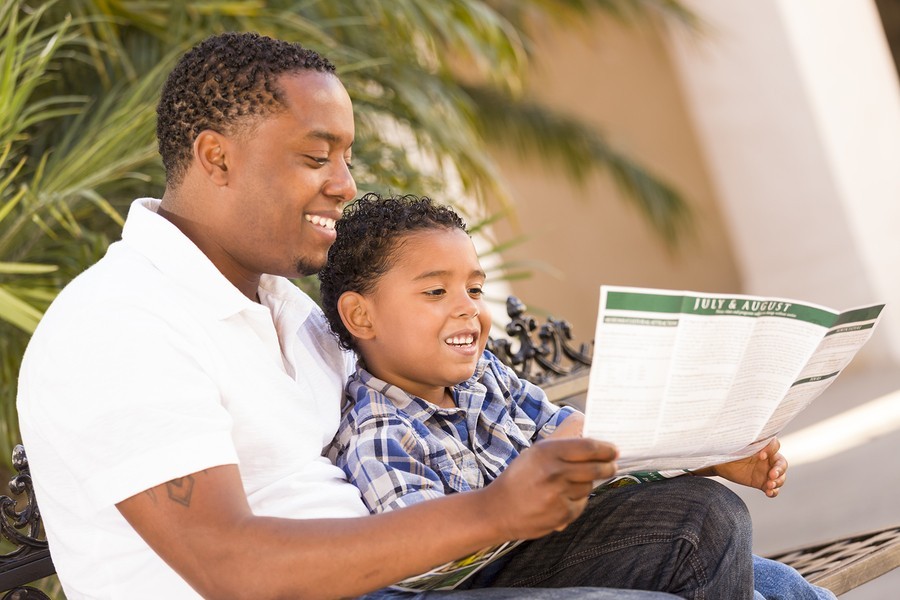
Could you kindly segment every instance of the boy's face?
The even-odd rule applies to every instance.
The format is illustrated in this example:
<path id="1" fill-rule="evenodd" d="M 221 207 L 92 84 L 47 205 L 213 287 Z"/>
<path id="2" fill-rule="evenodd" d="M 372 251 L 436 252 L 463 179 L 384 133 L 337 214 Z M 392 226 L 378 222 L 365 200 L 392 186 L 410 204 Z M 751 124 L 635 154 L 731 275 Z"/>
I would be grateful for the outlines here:
<path id="1" fill-rule="evenodd" d="M 447 388 L 471 377 L 487 342 L 491 321 L 481 292 L 485 279 L 472 240 L 460 229 L 432 229 L 407 235 L 400 242 L 391 267 L 378 281 L 374 290 L 364 298 L 372 329 L 371 339 L 361 340 L 359 346 L 367 367 L 375 376 L 421 398 L 440 404 Z"/>

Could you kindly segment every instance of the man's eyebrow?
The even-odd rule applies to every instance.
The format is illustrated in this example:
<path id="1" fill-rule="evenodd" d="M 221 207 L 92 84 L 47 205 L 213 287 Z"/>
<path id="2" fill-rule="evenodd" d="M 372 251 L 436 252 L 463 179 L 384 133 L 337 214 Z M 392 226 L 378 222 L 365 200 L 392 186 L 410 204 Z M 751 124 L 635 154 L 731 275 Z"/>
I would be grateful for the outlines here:
<path id="1" fill-rule="evenodd" d="M 323 140 L 332 144 L 337 144 L 343 141 L 341 137 L 331 132 L 323 130 L 313 130 L 305 136 L 308 139 Z M 352 140 L 351 145 L 352 147 Z"/>
<path id="2" fill-rule="evenodd" d="M 414 278 L 415 281 L 431 278 L 435 278 L 449 275 L 452 273 L 447 270 L 436 270 L 426 272 L 419 275 Z M 486 275 L 484 271 L 480 269 L 475 269 L 470 273 L 469 277 L 475 277 L 486 278 Z"/>

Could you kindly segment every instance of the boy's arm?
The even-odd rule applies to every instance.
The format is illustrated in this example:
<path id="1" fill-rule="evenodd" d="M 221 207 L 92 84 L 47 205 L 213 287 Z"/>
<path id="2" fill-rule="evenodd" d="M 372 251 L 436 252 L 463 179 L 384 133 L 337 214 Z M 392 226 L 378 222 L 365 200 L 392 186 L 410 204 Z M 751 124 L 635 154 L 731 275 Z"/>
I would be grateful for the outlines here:
<path id="1" fill-rule="evenodd" d="M 562 423 L 569 420 L 576 411 L 570 407 L 561 407 L 550 402 L 542 388 L 525 379 L 518 377 L 513 369 L 503 363 L 492 353 L 486 350 L 485 355 L 489 362 L 488 368 L 492 370 L 499 385 L 507 390 L 510 400 L 535 423 L 536 431 L 532 441 L 545 438 L 553 434 Z M 573 422 L 560 437 L 572 437 L 574 432 L 577 428 L 580 436 L 580 427 Z"/>
<path id="2" fill-rule="evenodd" d="M 523 452 L 498 479 L 484 489 L 450 496 L 387 513 L 354 519 L 298 520 L 254 516 L 248 506 L 237 465 L 217 467 L 157 486 L 116 504 L 121 513 L 150 546 L 204 597 L 224 599 L 252 596 L 259 599 L 289 597 L 319 598 L 355 596 L 390 584 L 476 550 L 508 540 L 535 538 L 565 526 L 582 512 L 594 480 L 609 477 L 615 471 L 613 446 L 587 439 L 544 440 Z"/>
<path id="3" fill-rule="evenodd" d="M 429 455 L 429 444 L 407 423 L 395 416 L 382 415 L 378 418 L 366 418 L 358 422 L 352 414 L 349 419 L 343 420 L 336 439 L 340 440 L 339 449 L 331 454 L 336 465 L 344 470 L 350 482 L 360 490 L 364 503 L 371 512 L 381 512 L 444 496 L 444 482 L 433 466 L 433 457 Z"/>

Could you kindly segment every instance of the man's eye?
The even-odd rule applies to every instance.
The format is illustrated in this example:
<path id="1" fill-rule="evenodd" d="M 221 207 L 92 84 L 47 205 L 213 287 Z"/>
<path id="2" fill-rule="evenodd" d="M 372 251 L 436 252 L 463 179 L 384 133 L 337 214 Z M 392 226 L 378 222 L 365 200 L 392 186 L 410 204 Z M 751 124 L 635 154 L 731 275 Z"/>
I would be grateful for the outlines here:
<path id="1" fill-rule="evenodd" d="M 323 166 L 328 163 L 328 158 L 326 157 L 319 157 L 307 155 L 307 158 L 314 162 L 315 163 L 319 166 Z"/>

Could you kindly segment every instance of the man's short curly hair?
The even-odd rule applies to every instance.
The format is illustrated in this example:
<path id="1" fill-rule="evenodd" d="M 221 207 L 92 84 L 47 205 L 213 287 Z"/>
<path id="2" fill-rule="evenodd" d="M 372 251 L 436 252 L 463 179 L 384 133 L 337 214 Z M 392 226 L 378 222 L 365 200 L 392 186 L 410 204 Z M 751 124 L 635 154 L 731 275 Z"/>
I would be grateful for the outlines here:
<path id="1" fill-rule="evenodd" d="M 348 207 L 336 225 L 337 237 L 329 251 L 326 265 L 319 273 L 322 308 L 342 348 L 356 350 L 356 342 L 341 320 L 337 307 L 338 300 L 344 292 L 351 291 L 366 294 L 373 290 L 380 277 L 392 267 L 393 260 L 406 235 L 424 230 L 459 229 L 467 233 L 466 224 L 452 208 L 439 205 L 429 198 L 410 195 L 383 197 L 375 193 L 368 193 Z"/>
<path id="2" fill-rule="evenodd" d="M 226 134 L 236 134 L 255 123 L 255 119 L 276 113 L 284 108 L 284 95 L 277 83 L 279 75 L 306 70 L 335 73 L 334 65 L 314 51 L 304 48 L 300 44 L 286 42 L 257 34 L 229 32 L 207 38 L 184 55 L 166 79 L 157 108 L 157 134 L 159 151 L 166 171 L 167 183 L 175 185 L 181 182 L 192 158 L 192 145 L 198 134 L 207 129 Z"/>

